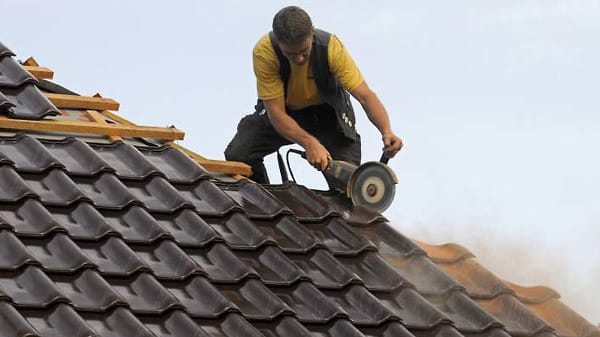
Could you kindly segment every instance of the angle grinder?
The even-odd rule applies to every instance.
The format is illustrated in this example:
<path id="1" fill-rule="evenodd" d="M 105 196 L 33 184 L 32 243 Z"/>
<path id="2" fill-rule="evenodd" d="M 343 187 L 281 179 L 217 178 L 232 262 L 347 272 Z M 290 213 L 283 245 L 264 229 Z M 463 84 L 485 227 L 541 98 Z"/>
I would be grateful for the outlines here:
<path id="1" fill-rule="evenodd" d="M 323 172 L 332 188 L 344 193 L 352 201 L 353 205 L 364 206 L 383 212 L 391 205 L 395 195 L 395 186 L 397 183 L 397 178 L 393 171 L 387 165 L 389 158 L 384 153 L 379 161 L 372 161 L 364 163 L 358 166 L 348 162 L 340 160 L 330 160 L 326 168 Z M 299 154 L 306 159 L 306 152 L 294 149 L 288 151 Z"/>

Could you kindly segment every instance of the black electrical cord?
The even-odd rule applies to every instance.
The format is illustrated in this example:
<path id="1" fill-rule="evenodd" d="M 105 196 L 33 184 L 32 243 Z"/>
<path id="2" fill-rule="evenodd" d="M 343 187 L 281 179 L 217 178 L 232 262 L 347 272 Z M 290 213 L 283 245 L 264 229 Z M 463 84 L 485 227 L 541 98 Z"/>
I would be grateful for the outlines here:
<path id="1" fill-rule="evenodd" d="M 289 159 L 289 155 L 291 151 L 291 149 L 286 152 L 286 158 L 287 168 L 290 174 L 292 182 L 293 181 L 296 185 L 297 183 L 294 176 L 293 172 L 290 165 Z"/>
<path id="2" fill-rule="evenodd" d="M 306 158 L 306 152 L 295 149 L 288 149 L 286 153 L 286 158 L 287 168 L 290 174 L 292 180 L 296 185 L 297 183 L 290 165 L 289 159 L 289 156 L 290 152 L 295 153 L 300 155 L 301 157 Z"/>

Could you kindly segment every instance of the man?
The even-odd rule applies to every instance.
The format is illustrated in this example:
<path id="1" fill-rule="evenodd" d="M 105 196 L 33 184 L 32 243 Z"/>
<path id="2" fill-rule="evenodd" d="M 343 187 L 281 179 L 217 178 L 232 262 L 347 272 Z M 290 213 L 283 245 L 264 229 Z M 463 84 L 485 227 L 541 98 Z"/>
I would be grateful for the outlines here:
<path id="1" fill-rule="evenodd" d="M 360 137 L 356 131 L 354 113 L 348 93 L 360 102 L 370 120 L 381 133 L 386 155 L 392 157 L 402 148 L 402 140 L 392 132 L 387 112 L 375 93 L 369 88 L 351 57 L 337 37 L 324 31 L 315 29 L 308 14 L 299 7 L 289 6 L 280 10 L 273 19 L 273 31 L 260 38 L 253 51 L 253 62 L 259 98 L 255 113 L 246 116 L 239 122 L 236 134 L 225 151 L 226 160 L 246 162 L 252 167 L 253 174 L 250 178 L 259 183 L 270 183 L 262 159 L 284 145 L 296 143 L 305 148 L 307 160 L 315 167 L 323 171 L 331 159 L 348 161 L 358 165 L 361 159 Z"/>

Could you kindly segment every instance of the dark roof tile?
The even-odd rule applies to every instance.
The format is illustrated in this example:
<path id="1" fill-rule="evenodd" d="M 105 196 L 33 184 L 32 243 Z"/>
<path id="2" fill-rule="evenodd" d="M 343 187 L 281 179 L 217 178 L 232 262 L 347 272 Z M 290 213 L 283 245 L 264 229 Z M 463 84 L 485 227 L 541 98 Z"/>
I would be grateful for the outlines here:
<path id="1" fill-rule="evenodd" d="M 0 270 L 15 270 L 26 264 L 34 264 L 41 265 L 38 261 L 27 248 L 11 231 L 5 230 L 0 230 Z"/>
<path id="2" fill-rule="evenodd" d="M 461 333 L 466 337 L 511 337 L 511 336 L 507 331 L 502 328 L 492 328 L 482 332 L 468 332 L 468 331 Z M 535 335 L 535 337 L 558 337 L 554 334 L 549 332 L 545 332 Z"/>
<path id="3" fill-rule="evenodd" d="M 112 278 L 108 281 L 112 287 L 119 295 L 130 307 L 133 312 L 137 314 L 161 314 L 170 309 L 175 308 L 183 308 L 176 297 L 157 281 L 151 274 L 143 272 L 139 274 L 133 279 L 128 279 Z"/>
<path id="4" fill-rule="evenodd" d="M 69 302 L 68 298 L 62 293 L 56 285 L 42 270 L 35 266 L 29 266 L 17 272 L 4 272 L 0 273 L 0 291 L 11 299 L 15 303 L 17 307 L 28 308 L 44 308 L 56 302 Z"/>
<path id="5" fill-rule="evenodd" d="M 188 336 L 201 337 L 210 337 L 211 335 L 200 327 L 194 320 L 183 311 L 179 310 L 175 310 L 163 317 L 148 317 L 142 318 L 142 323 L 157 336 L 168 337 L 184 337 Z"/>
<path id="6" fill-rule="evenodd" d="M 41 142 L 34 138 L 29 136 L 24 135 L 13 138 L 0 138 L 0 160 L 5 160 L 12 163 L 19 172 L 29 172 L 40 173 L 52 167 L 59 168 L 64 168 L 60 161 L 53 156 L 45 147 Z"/>
<path id="7" fill-rule="evenodd" d="M 209 177 L 208 172 L 202 167 L 188 156 L 181 151 L 173 147 L 167 146 L 159 149 L 153 148 L 142 148 L 138 150 L 144 155 L 146 159 L 162 172 L 171 183 L 190 184 L 195 182 L 200 179 L 208 179 Z"/>
<path id="8" fill-rule="evenodd" d="M 171 213 L 185 207 L 191 207 L 191 205 L 184 197 L 179 194 L 177 190 L 162 177 L 154 177 L 144 182 L 125 182 L 126 187 L 137 199 L 143 203 L 144 207 L 153 212 L 162 212 Z"/>
<path id="9" fill-rule="evenodd" d="M 332 337 L 365 337 L 365 335 L 349 321 L 345 319 L 337 319 L 332 323 L 325 325 L 308 325 L 307 328 L 312 332 L 313 336 Z M 401 335 L 400 335 L 397 337 L 406 337 Z M 413 337 L 411 336 L 405 336 L 408 337 Z"/>
<path id="10" fill-rule="evenodd" d="M 394 269 L 375 252 L 366 252 L 358 256 L 350 257 L 337 257 L 337 260 L 341 262 L 345 267 L 357 275 L 369 290 L 378 291 L 391 291 L 407 283 Z"/>
<path id="11" fill-rule="evenodd" d="M 2 165 L 4 166 L 0 166 L 0 201 L 8 203 L 15 203 L 19 202 L 22 198 L 29 197 L 36 197 L 36 194 L 15 171 L 11 166 Z"/>
<path id="12" fill-rule="evenodd" d="M 174 215 L 156 214 L 154 216 L 158 224 L 172 236 L 179 245 L 184 246 L 204 246 L 213 241 L 224 241 L 215 230 L 204 220 L 190 209 L 183 209 Z"/>
<path id="13" fill-rule="evenodd" d="M 0 87 L 4 87 L 15 88 L 21 86 L 25 84 L 36 84 L 37 80 L 11 57 L 5 57 L 0 55 Z"/>
<path id="14" fill-rule="evenodd" d="M 75 276 L 53 276 L 52 279 L 64 295 L 68 298 L 75 309 L 82 311 L 102 312 L 116 305 L 126 305 L 124 299 L 112 288 L 110 284 L 95 271 L 88 269 Z"/>
<path id="15" fill-rule="evenodd" d="M 101 214 L 91 205 L 87 202 L 81 202 L 68 208 L 60 207 L 51 208 L 51 214 L 50 219 L 54 218 L 61 227 L 67 230 L 69 236 L 75 239 L 97 241 L 107 235 L 117 235 L 121 233 L 114 229 Z"/>
<path id="16" fill-rule="evenodd" d="M 262 322 L 255 323 L 256 328 L 266 337 L 277 337 L 281 336 L 292 337 L 313 337 L 314 335 L 302 324 L 296 319 L 292 317 L 283 317 L 283 318 L 275 322 L 260 323 Z M 320 336 L 326 336 L 321 334 Z"/>
<path id="17" fill-rule="evenodd" d="M 273 243 L 272 239 L 264 234 L 255 226 L 253 222 L 244 215 L 240 213 L 233 213 L 230 217 L 224 218 L 207 218 L 206 220 L 209 224 L 227 243 L 230 247 L 241 249 L 255 249 L 267 242 Z"/>
<path id="18" fill-rule="evenodd" d="M 468 294 L 474 298 L 479 298 L 490 299 L 502 294 L 512 294 L 515 292 L 501 280 L 488 270 L 471 258 L 463 259 L 451 264 L 439 264 L 439 267 L 463 286 L 465 287 Z"/>
<path id="19" fill-rule="evenodd" d="M 278 249 L 272 246 L 267 246 L 257 252 L 244 252 L 242 251 L 236 252 L 239 258 L 258 273 L 262 282 L 268 285 L 290 285 L 302 278 L 306 278 L 303 272 Z"/>
<path id="20" fill-rule="evenodd" d="M 6 337 L 36 337 L 40 335 L 38 333 L 30 324 L 9 302 L 4 301 L 0 301 L 0 331 L 2 331 L 2 335 Z"/>
<path id="21" fill-rule="evenodd" d="M 418 330 L 410 330 L 416 337 L 463 337 L 465 336 L 454 327 L 450 325 L 442 325 L 432 329 Z M 499 335 L 493 337 L 509 337 L 506 335 Z M 489 336 L 483 334 L 487 337 Z M 485 336 L 480 336 L 483 337 Z"/>
<path id="22" fill-rule="evenodd" d="M 364 227 L 358 226 L 353 226 L 352 228 L 357 235 L 367 239 L 372 243 L 373 243 L 379 252 L 384 258 L 389 255 L 396 256 L 410 256 L 416 254 L 425 255 L 425 252 L 413 241 L 400 233 L 387 223 L 378 223 L 373 225 Z"/>
<path id="23" fill-rule="evenodd" d="M 309 282 L 300 282 L 292 287 L 272 287 L 271 290 L 284 302 L 293 310 L 299 320 L 303 323 L 326 323 L 335 318 L 348 318 L 348 314 L 343 310 L 341 306 L 321 292 Z"/>
<path id="24" fill-rule="evenodd" d="M 51 116 L 60 115 L 60 111 L 49 101 L 35 85 L 30 84 L 14 89 L 2 88 L 2 92 L 7 100 L 15 106 L 8 110 L 9 116 L 21 119 L 41 119 L 47 116 Z"/>
<path id="25" fill-rule="evenodd" d="M 58 304 L 47 312 L 38 310 L 34 311 L 22 311 L 23 315 L 39 334 L 39 336 L 66 336 L 81 337 L 100 336 L 92 327 L 93 323 L 83 318 L 70 306 L 66 304 Z M 38 334 L 33 335 L 38 337 Z"/>
<path id="26" fill-rule="evenodd" d="M 543 332 L 552 331 L 552 328 L 543 320 L 535 315 L 530 311 L 512 295 L 506 294 L 501 294 L 492 299 L 482 299 L 476 300 L 477 304 L 491 314 L 505 326 L 506 330 L 511 334 L 531 336 Z"/>
<path id="27" fill-rule="evenodd" d="M 0 222 L 4 223 L 14 230 L 19 236 L 42 237 L 47 235 L 52 232 L 60 231 L 64 232 L 65 230 L 56 220 L 50 212 L 36 199 L 27 199 L 19 205 L 11 205 L 0 208 Z"/>
<path id="28" fill-rule="evenodd" d="M 114 172 L 114 169 L 107 163 L 86 143 L 75 138 L 67 138 L 61 141 L 51 140 L 44 140 L 40 141 L 45 145 L 47 151 L 55 158 L 60 158 L 61 163 L 65 168 L 67 172 L 70 176 L 84 176 L 91 177 L 101 172 Z"/>
<path id="29" fill-rule="evenodd" d="M 178 190 L 195 208 L 195 211 L 199 214 L 205 216 L 216 216 L 221 217 L 232 211 L 241 211 L 242 209 L 223 191 L 216 186 L 212 181 L 204 179 L 197 182 L 191 186 L 180 186 Z"/>
<path id="30" fill-rule="evenodd" d="M 114 169 L 116 175 L 120 178 L 126 180 L 143 180 L 152 175 L 160 174 L 160 171 L 149 161 L 146 158 L 138 149 L 131 145 L 120 142 L 109 144 L 91 144 L 91 146 L 97 155 L 99 155 L 110 167 Z"/>
<path id="31" fill-rule="evenodd" d="M 0 57 L 9 56 L 15 56 L 15 54 L 6 46 L 0 42 Z"/>
<path id="32" fill-rule="evenodd" d="M 184 282 L 163 282 L 164 286 L 169 293 L 176 298 L 190 315 L 194 317 L 205 318 L 215 318 L 228 311 L 237 311 L 237 307 L 232 303 L 232 299 L 225 294 L 223 294 L 203 276 L 195 276 Z"/>
<path id="33" fill-rule="evenodd" d="M 38 239 L 21 239 L 26 246 L 28 251 L 31 252 L 35 259 L 41 263 L 41 267 L 45 270 L 57 273 L 72 273 L 82 268 L 93 268 L 97 267 L 71 239 L 66 234 L 58 233 L 50 237 L 42 240 Z"/>
<path id="34" fill-rule="evenodd" d="M 137 254 L 119 238 L 115 237 L 107 237 L 109 238 L 98 243 L 94 242 L 77 242 L 82 251 L 92 260 L 94 264 L 98 266 L 100 273 L 104 276 L 114 276 L 127 277 L 139 271 L 149 271 L 151 270 Z"/>
<path id="35" fill-rule="evenodd" d="M 110 173 L 105 173 L 93 178 L 78 178 L 74 179 L 79 187 L 92 202 L 96 207 L 106 209 L 114 209 L 119 210 L 133 204 L 142 205 L 141 203 L 115 175 Z"/>
<path id="36" fill-rule="evenodd" d="M 240 315 L 235 313 L 227 314 L 224 319 L 217 320 L 203 321 L 199 322 L 199 324 L 203 330 L 209 332 L 211 336 L 228 337 L 265 337 L 251 324 Z"/>
<path id="37" fill-rule="evenodd" d="M 27 174 L 22 174 L 22 178 L 29 187 L 32 190 L 39 196 L 42 203 L 46 205 L 67 206 L 79 201 L 89 200 L 87 197 L 79 188 L 62 170 L 57 169 L 53 169 L 43 175 Z"/>
<path id="38" fill-rule="evenodd" d="M 16 105 L 9 100 L 7 96 L 5 96 L 0 90 L 0 113 L 3 114 L 8 114 L 11 110 L 12 108 L 16 106 Z"/>
<path id="39" fill-rule="evenodd" d="M 327 220 L 323 223 L 303 223 L 303 227 L 307 229 L 311 233 L 331 251 L 337 256 L 350 256 L 357 255 L 366 250 L 376 250 L 375 246 L 370 242 L 364 238 L 355 234 L 347 223 L 340 218 L 335 217 Z"/>
<path id="40" fill-rule="evenodd" d="M 293 216 L 283 216 L 273 220 L 263 221 L 255 221 L 253 226 L 260 230 L 268 239 L 274 241 L 281 250 L 287 252 L 306 252 L 318 246 L 323 246 L 323 244 L 302 225 L 295 220 Z"/>
<path id="41" fill-rule="evenodd" d="M 293 311 L 279 298 L 259 281 L 254 279 L 249 279 L 240 285 L 217 285 L 222 294 L 239 308 L 246 319 L 257 320 L 271 320 L 281 315 L 286 315 L 293 314 Z"/>
<path id="42" fill-rule="evenodd" d="M 430 329 L 441 324 L 448 324 L 452 323 L 451 319 L 428 301 L 415 290 L 408 287 L 402 287 L 391 293 L 385 292 L 379 292 L 374 294 L 386 307 L 404 322 L 409 329 Z"/>
<path id="43" fill-rule="evenodd" d="M 364 287 L 360 285 L 353 285 L 341 290 L 321 290 L 324 294 L 340 306 L 345 312 L 349 314 L 350 320 L 355 325 L 377 326 L 391 319 L 398 319 L 382 302 Z"/>
<path id="44" fill-rule="evenodd" d="M 235 254 L 224 243 L 214 243 L 216 244 L 200 249 L 187 249 L 186 252 L 189 256 L 207 275 L 211 282 L 222 283 L 236 283 L 247 277 L 258 277 L 257 273 Z"/>
<path id="45" fill-rule="evenodd" d="M 159 222 L 143 208 L 135 205 L 121 211 L 102 211 L 103 218 L 110 228 L 121 235 L 124 240 L 130 243 L 143 243 L 148 244 L 160 238 L 170 238 L 171 234 L 159 224 Z"/>
<path id="46" fill-rule="evenodd" d="M 363 281 L 357 275 L 347 268 L 328 251 L 324 249 L 317 249 L 307 254 L 286 254 L 288 258 L 294 262 L 303 272 L 307 276 L 312 280 L 317 287 L 325 289 L 337 289 L 342 288 L 351 283 L 359 283 Z"/>
<path id="47" fill-rule="evenodd" d="M 361 332 L 363 333 L 365 337 L 415 337 L 405 326 L 400 323 L 396 321 L 391 321 L 379 327 L 371 328 L 373 327 L 360 328 Z"/>
<path id="48" fill-rule="evenodd" d="M 502 328 L 503 326 L 499 321 L 476 303 L 462 291 L 455 291 L 444 296 L 426 296 L 427 300 L 445 314 L 451 318 L 457 328 L 461 331 L 482 332 L 491 328 Z"/>
<path id="49" fill-rule="evenodd" d="M 420 293 L 429 294 L 442 295 L 454 290 L 461 290 L 465 289 L 451 277 L 434 264 L 427 256 L 421 255 L 413 255 L 409 257 L 394 255 L 386 255 L 385 260 L 405 279 L 414 285 Z"/>
<path id="50" fill-rule="evenodd" d="M 320 221 L 327 217 L 339 215 L 334 209 L 330 207 L 328 203 L 316 193 L 303 186 L 290 183 L 289 184 L 264 186 L 265 188 L 279 199 L 287 207 L 292 210 L 295 216 L 302 221 L 313 222 Z"/>
<path id="51" fill-rule="evenodd" d="M 184 279 L 193 274 L 197 274 L 202 272 L 198 265 L 183 251 L 172 241 L 168 240 L 165 240 L 152 246 L 139 246 L 133 247 L 134 252 L 151 268 L 152 272 L 158 279 L 179 280 Z"/>
<path id="52" fill-rule="evenodd" d="M 85 322 L 89 324 L 92 327 L 96 334 L 92 334 L 89 336 L 95 336 L 97 335 L 103 337 L 121 337 L 125 336 L 132 337 L 156 337 L 129 309 L 123 308 L 118 308 L 108 314 L 89 314 L 85 315 Z"/>
<path id="53" fill-rule="evenodd" d="M 246 180 L 242 180 L 238 183 L 234 184 L 224 184 L 219 186 L 224 192 L 228 194 L 231 198 L 237 202 L 249 217 L 255 219 L 270 219 L 282 214 L 292 214 L 291 210 L 286 207 L 271 194 L 258 184 Z"/>
<path id="54" fill-rule="evenodd" d="M 384 221 L 388 220 L 381 214 L 375 210 L 362 206 L 356 206 L 352 204 L 351 200 L 346 197 L 346 195 L 336 191 L 325 191 L 318 193 L 332 208 L 334 210 L 343 217 L 343 219 L 352 224 L 358 226 L 369 226 Z"/>

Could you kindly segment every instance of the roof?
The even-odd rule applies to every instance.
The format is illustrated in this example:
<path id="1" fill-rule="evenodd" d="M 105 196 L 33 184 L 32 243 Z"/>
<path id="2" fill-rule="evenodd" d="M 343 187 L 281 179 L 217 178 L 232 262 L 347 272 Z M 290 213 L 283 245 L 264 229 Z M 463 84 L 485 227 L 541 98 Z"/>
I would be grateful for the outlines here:
<path id="1" fill-rule="evenodd" d="M 100 97 L 64 107 L 55 95 L 75 96 L 32 76 L 12 58 L 14 54 L 0 43 L 0 113 L 18 121 L 30 120 L 52 122 L 43 130 L 39 124 L 25 124 L 18 130 L 0 128 L 0 336 L 13 336 L 329 336 L 481 337 L 530 336 L 599 337 L 600 331 L 560 301 L 558 293 L 546 287 L 526 288 L 501 280 L 479 263 L 467 249 L 455 244 L 431 245 L 404 237 L 381 214 L 351 205 L 336 193 L 319 193 L 292 183 L 264 186 L 228 175 L 238 164 L 209 161 L 167 140 L 144 136 L 171 137 L 175 133 L 154 129 L 152 134 L 99 107 L 98 113 L 90 113 L 90 102 L 107 104 L 114 110 L 119 105 Z M 72 119 L 85 119 L 89 117 L 106 126 L 70 123 Z M 31 72 L 41 74 L 39 66 L 28 66 Z"/>

